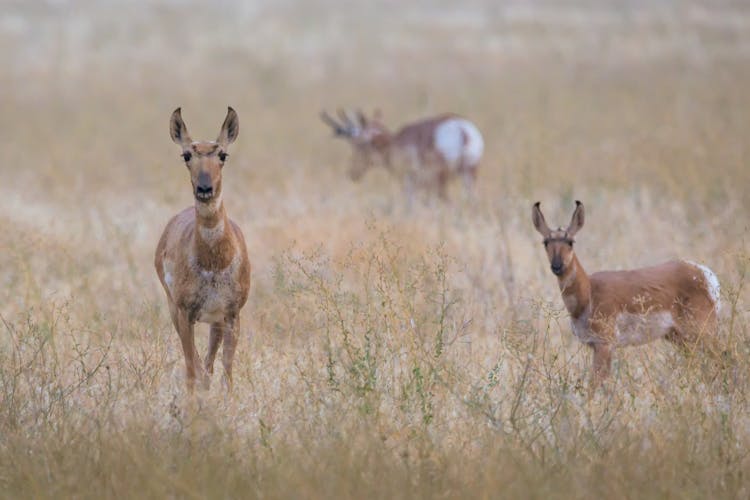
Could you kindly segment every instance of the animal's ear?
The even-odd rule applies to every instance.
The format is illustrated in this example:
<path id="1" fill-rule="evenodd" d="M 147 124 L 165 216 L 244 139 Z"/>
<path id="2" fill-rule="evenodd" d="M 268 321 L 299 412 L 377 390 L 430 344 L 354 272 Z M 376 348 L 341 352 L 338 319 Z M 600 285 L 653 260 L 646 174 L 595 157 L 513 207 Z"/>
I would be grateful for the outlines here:
<path id="1" fill-rule="evenodd" d="M 576 207 L 574 212 L 569 226 L 567 230 L 568 236 L 572 237 L 583 227 L 585 218 L 584 207 L 580 201 L 576 200 Z"/>
<path id="2" fill-rule="evenodd" d="M 234 142 L 238 135 L 239 131 L 239 126 L 238 115 L 232 107 L 228 107 L 227 114 L 216 142 L 223 146 L 226 146 Z"/>
<path id="3" fill-rule="evenodd" d="M 545 238 L 549 236 L 551 232 L 541 211 L 540 206 L 540 202 L 536 202 L 533 206 L 532 211 L 532 219 L 534 226 L 539 233 Z"/>
<path id="4" fill-rule="evenodd" d="M 181 116 L 181 108 L 177 108 L 171 115 L 170 124 L 170 134 L 173 141 L 177 144 L 183 147 L 183 149 L 190 145 L 192 141 L 190 137 L 185 124 Z"/>

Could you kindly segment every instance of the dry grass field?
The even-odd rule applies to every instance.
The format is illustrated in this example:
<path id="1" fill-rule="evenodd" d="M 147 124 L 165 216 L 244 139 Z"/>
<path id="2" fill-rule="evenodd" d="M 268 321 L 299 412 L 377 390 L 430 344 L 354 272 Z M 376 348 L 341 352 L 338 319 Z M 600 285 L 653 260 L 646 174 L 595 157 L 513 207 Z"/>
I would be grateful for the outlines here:
<path id="1" fill-rule="evenodd" d="M 750 488 L 750 3 L 737 1 L 544 1 L 394 2 L 274 1 L 201 3 L 191 0 L 11 2 L 0 7 L 0 296 L 0 498 L 360 498 L 749 498 Z M 179 105 L 194 138 L 214 139 L 229 104 L 239 112 L 240 134 L 224 173 L 225 207 L 244 230 L 254 271 L 235 363 L 235 391 L 227 397 L 217 373 L 210 391 L 186 396 L 182 353 L 153 266 L 154 247 L 169 217 L 192 202 L 188 175 L 168 132 L 169 115 Z M 638 267 L 680 257 L 707 264 L 718 274 L 722 284 L 721 360 L 682 354 L 665 342 L 619 350 L 607 389 L 587 400 L 588 351 L 575 340 L 529 210 L 540 199 L 550 224 L 567 224 L 576 198 L 586 203 L 587 223 L 577 238 L 577 255 L 588 271 Z M 475 204 L 465 202 L 458 182 L 447 205 L 427 198 L 408 211 L 399 185 L 383 171 L 372 171 L 358 184 L 346 178 L 350 149 L 318 121 L 318 111 L 340 107 L 381 108 L 386 123 L 394 126 L 435 112 L 452 111 L 472 118 L 483 132 L 486 144 Z M 206 350 L 207 327 L 199 326 L 199 351 Z"/>

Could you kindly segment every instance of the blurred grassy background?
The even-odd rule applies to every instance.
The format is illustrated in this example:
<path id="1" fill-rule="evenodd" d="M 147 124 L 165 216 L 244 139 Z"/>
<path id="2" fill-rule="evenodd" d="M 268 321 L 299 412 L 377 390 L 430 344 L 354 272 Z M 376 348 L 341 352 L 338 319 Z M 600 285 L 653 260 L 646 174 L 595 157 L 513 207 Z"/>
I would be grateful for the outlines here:
<path id="1" fill-rule="evenodd" d="M 293 1 L 204 3 L 174 0 L 5 2 L 0 13 L 0 285 L 0 496 L 103 496 L 370 496 L 687 497 L 748 497 L 750 315 L 747 289 L 750 158 L 750 4 L 736 1 L 570 1 L 374 2 Z M 179 105 L 193 138 L 214 139 L 229 104 L 240 113 L 240 134 L 225 172 L 226 208 L 245 233 L 254 268 L 251 297 L 244 311 L 234 396 L 225 399 L 218 384 L 192 404 L 183 396 L 184 363 L 152 265 L 153 248 L 169 216 L 192 202 L 187 174 L 168 135 L 168 115 Z M 576 250 L 587 270 L 641 266 L 680 256 L 708 264 L 722 280 L 724 306 L 721 333 L 732 359 L 722 368 L 700 358 L 684 358 L 662 343 L 619 351 L 611 390 L 588 404 L 581 388 L 588 369 L 587 353 L 571 335 L 556 285 L 530 222 L 530 204 L 540 199 L 551 225 L 568 222 L 575 198 L 586 203 L 587 221 Z M 427 202 L 407 212 L 397 182 L 378 171 L 355 185 L 345 175 L 350 153 L 316 117 L 320 108 L 380 108 L 391 127 L 443 110 L 461 113 L 477 123 L 487 142 L 476 205 L 464 205 L 457 185 L 450 204 Z"/>

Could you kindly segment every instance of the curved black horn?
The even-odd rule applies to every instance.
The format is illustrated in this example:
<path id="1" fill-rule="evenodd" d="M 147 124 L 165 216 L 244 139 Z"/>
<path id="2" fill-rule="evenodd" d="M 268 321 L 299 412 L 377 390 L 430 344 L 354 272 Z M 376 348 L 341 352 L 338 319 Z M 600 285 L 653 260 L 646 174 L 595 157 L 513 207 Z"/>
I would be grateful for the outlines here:
<path id="1" fill-rule="evenodd" d="M 342 122 L 346 127 L 348 130 L 352 130 L 356 128 L 355 124 L 351 119 L 349 115 L 343 109 L 339 108 L 337 111 L 337 113 L 339 117 Z"/>
<path id="2" fill-rule="evenodd" d="M 361 109 L 357 109 L 356 114 L 356 115 L 361 127 L 363 128 L 367 126 L 367 119 L 365 115 Z"/>
<path id="3" fill-rule="evenodd" d="M 320 116 L 321 120 L 328 125 L 333 128 L 335 135 L 340 136 L 344 136 L 349 135 L 347 128 L 337 122 L 325 111 L 321 111 Z"/>

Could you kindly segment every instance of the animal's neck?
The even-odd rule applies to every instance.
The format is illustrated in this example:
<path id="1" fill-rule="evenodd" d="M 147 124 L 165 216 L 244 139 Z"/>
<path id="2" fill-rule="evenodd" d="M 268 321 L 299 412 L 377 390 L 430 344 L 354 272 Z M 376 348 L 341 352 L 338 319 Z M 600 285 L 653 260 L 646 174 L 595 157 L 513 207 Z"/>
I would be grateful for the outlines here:
<path id="1" fill-rule="evenodd" d="M 220 220 L 226 217 L 226 213 L 224 208 L 222 196 L 220 194 L 217 198 L 208 203 L 195 202 L 196 220 L 201 224 L 208 227 L 212 227 L 214 225 Z"/>
<path id="2" fill-rule="evenodd" d="M 382 164 L 386 170 L 392 174 L 396 173 L 394 169 L 391 150 L 389 146 L 380 151 L 381 158 L 382 160 Z"/>
<path id="3" fill-rule="evenodd" d="M 390 132 L 386 130 L 372 142 L 375 148 L 379 153 L 381 157 L 383 165 L 389 172 L 394 173 L 393 166 L 393 148 L 398 145 L 394 141 L 394 137 Z"/>
<path id="4" fill-rule="evenodd" d="M 567 309 L 573 319 L 577 319 L 591 309 L 591 284 L 588 276 L 574 253 L 571 264 L 563 275 L 558 277 L 558 281 L 562 296 Z"/>
<path id="5" fill-rule="evenodd" d="M 234 248 L 231 234 L 228 230 L 228 218 L 222 201 L 220 198 L 210 205 L 196 203 L 196 227 L 194 238 L 195 254 L 200 267 L 207 270 L 218 270 L 226 268 L 234 257 Z"/>

